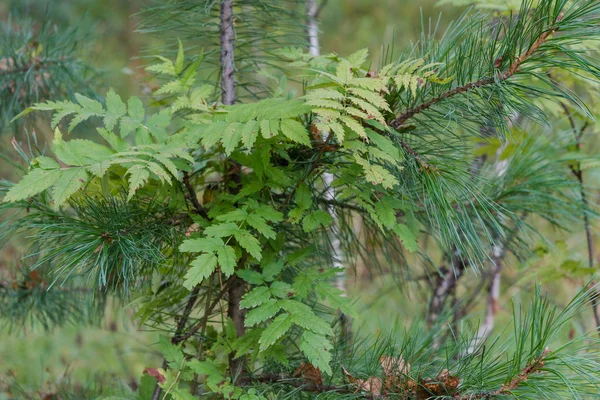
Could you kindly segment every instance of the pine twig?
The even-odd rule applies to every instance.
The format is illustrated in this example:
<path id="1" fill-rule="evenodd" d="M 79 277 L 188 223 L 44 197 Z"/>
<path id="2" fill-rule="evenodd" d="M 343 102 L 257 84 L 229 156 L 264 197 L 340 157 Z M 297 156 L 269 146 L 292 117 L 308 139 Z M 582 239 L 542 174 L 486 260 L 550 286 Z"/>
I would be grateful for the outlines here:
<path id="1" fill-rule="evenodd" d="M 454 88 L 413 108 L 406 111 L 388 124 L 393 128 L 397 129 L 414 116 L 430 108 L 436 104 L 444 100 L 469 91 L 498 82 L 505 81 L 517 73 L 521 65 L 533 55 L 538 50 L 540 46 L 546 42 L 551 34 L 555 33 L 558 28 L 544 32 L 522 55 L 517 58 L 505 72 L 501 73 L 494 77 L 483 78 L 477 81 L 468 83 L 468 84 Z M 563 17 L 562 11 L 554 22 L 559 23 Z"/>

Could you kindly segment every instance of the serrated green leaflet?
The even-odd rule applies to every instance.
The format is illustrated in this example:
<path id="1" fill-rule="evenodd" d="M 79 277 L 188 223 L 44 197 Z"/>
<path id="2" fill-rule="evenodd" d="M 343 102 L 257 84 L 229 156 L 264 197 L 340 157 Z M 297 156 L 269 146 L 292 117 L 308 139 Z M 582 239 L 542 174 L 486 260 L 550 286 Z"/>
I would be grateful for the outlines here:
<path id="1" fill-rule="evenodd" d="M 290 329 L 292 325 L 292 321 L 289 314 L 281 314 L 274 319 L 263 332 L 259 340 L 260 348 L 261 351 L 264 351 L 268 348 L 274 344 Z"/>

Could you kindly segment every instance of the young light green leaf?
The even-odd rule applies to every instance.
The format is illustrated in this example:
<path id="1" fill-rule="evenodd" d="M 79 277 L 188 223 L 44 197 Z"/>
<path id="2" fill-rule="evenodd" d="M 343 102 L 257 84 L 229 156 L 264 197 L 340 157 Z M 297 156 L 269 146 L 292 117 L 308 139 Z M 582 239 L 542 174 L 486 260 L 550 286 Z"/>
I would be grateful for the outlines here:
<path id="1" fill-rule="evenodd" d="M 147 122 L 147 126 L 149 131 L 156 140 L 160 143 L 164 143 L 167 138 L 167 131 L 166 129 L 169 125 L 171 121 L 171 115 L 169 109 L 165 108 L 159 112 L 150 116 Z"/>
<path id="2" fill-rule="evenodd" d="M 180 245 L 179 250 L 182 252 L 208 252 L 206 253 L 216 252 L 220 248 L 224 246 L 224 243 L 222 239 L 214 237 L 204 237 L 206 238 L 188 239 L 186 240 Z"/>
<path id="3" fill-rule="evenodd" d="M 31 161 L 32 166 L 37 166 L 42 169 L 47 170 L 51 170 L 58 169 L 60 168 L 60 164 L 53 159 L 45 156 L 40 156 Z"/>
<path id="4" fill-rule="evenodd" d="M 144 119 L 145 111 L 142 103 L 140 99 L 134 96 L 132 96 L 128 101 L 128 116 L 124 116 L 121 120 L 120 127 L 120 133 L 122 138 L 126 137 L 132 132 L 136 130 L 142 123 Z"/>
<path id="5" fill-rule="evenodd" d="M 123 139 L 116 135 L 112 132 L 106 129 L 101 128 L 97 128 L 98 133 L 99 133 L 115 151 L 122 152 L 127 150 L 129 146 Z"/>
<path id="6" fill-rule="evenodd" d="M 294 142 L 302 144 L 306 146 L 311 146 L 308 132 L 305 127 L 299 122 L 295 120 L 289 119 L 285 119 L 281 121 L 281 132 L 289 139 Z"/>
<path id="7" fill-rule="evenodd" d="M 253 120 L 246 122 L 244 126 L 241 131 L 241 139 L 244 146 L 247 150 L 251 150 L 256 140 L 258 135 L 257 122 Z"/>
<path id="8" fill-rule="evenodd" d="M 402 242 L 403 246 L 410 252 L 414 252 L 418 250 L 417 238 L 407 225 L 403 224 L 396 224 L 393 229 L 394 232 Z"/>
<path id="9" fill-rule="evenodd" d="M 294 323 L 304 329 L 309 330 L 315 333 L 329 336 L 333 335 L 333 330 L 330 324 L 322 318 L 318 317 L 308 305 L 295 300 L 283 300 L 281 303 L 281 307 L 291 315 Z"/>
<path id="10" fill-rule="evenodd" d="M 355 132 L 358 136 L 364 139 L 368 139 L 366 132 L 362 125 L 352 118 L 347 116 L 341 116 L 340 119 L 341 122 L 348 127 L 351 131 Z"/>
<path id="11" fill-rule="evenodd" d="M 348 56 L 348 61 L 352 67 L 356 68 L 360 68 L 366 61 L 368 56 L 368 48 L 366 48 L 358 51 Z"/>
<path id="12" fill-rule="evenodd" d="M 111 131 L 116 125 L 117 121 L 127 113 L 127 109 L 125 103 L 122 101 L 120 96 L 111 88 L 107 93 L 106 98 L 106 106 L 107 110 L 104 116 L 104 123 L 106 130 Z"/>
<path id="13" fill-rule="evenodd" d="M 242 136 L 242 130 L 241 132 L 242 123 L 231 123 L 222 133 L 221 141 L 224 147 L 226 155 L 229 156 L 235 150 L 239 143 Z"/>
<path id="14" fill-rule="evenodd" d="M 128 200 L 131 200 L 139 188 L 145 185 L 149 178 L 150 174 L 148 170 L 142 165 L 134 165 L 127 170 L 127 174 L 129 175 L 129 187 Z"/>
<path id="15" fill-rule="evenodd" d="M 56 182 L 52 189 L 52 196 L 55 209 L 57 209 L 86 183 L 88 176 L 87 171 L 83 168 L 72 168 L 61 171 L 61 176 Z"/>
<path id="16" fill-rule="evenodd" d="M 240 270 L 236 271 L 236 275 L 238 276 L 248 283 L 254 285 L 259 285 L 264 284 L 264 282 L 263 275 L 257 271 L 252 270 L 248 269 L 242 269 L 244 270 Z"/>
<path id="17" fill-rule="evenodd" d="M 26 175 L 15 185 L 10 188 L 3 200 L 5 202 L 14 202 L 26 199 L 39 193 L 47 189 L 56 183 L 60 178 L 62 173 L 63 172 L 57 169 L 53 170 L 45 170 L 38 168 L 32 170 Z"/>
<path id="18" fill-rule="evenodd" d="M 178 39 L 178 52 L 176 60 L 174 66 L 174 71 L 178 76 L 183 71 L 184 61 L 184 53 L 183 46 L 181 40 Z"/>

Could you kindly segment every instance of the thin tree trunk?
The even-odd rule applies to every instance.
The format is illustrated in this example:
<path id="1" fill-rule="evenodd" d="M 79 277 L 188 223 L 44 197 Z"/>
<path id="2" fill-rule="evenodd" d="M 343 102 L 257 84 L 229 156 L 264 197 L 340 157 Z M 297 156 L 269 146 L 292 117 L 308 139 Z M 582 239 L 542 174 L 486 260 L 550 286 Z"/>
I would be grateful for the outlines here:
<path id="1" fill-rule="evenodd" d="M 233 22 L 233 0 L 221 0 L 220 9 L 220 33 L 221 55 L 220 60 L 222 72 L 221 80 L 222 100 L 223 104 L 228 105 L 232 105 L 236 102 L 235 81 L 234 44 L 235 36 Z M 245 332 L 244 320 L 245 314 L 240 305 L 241 300 L 245 292 L 245 286 L 244 281 L 238 278 L 234 278 L 234 280 L 228 291 L 228 304 L 227 315 L 233 322 L 238 337 L 244 336 Z M 229 357 L 229 367 L 234 385 L 239 376 L 243 375 L 243 370 L 244 366 L 242 358 L 235 359 L 233 353 Z"/>
<path id="2" fill-rule="evenodd" d="M 221 54 L 220 60 L 222 71 L 221 83 L 222 95 L 222 100 L 223 104 L 228 105 L 234 104 L 236 100 L 235 87 L 234 43 L 233 10 L 233 0 L 222 0 L 220 6 L 220 32 Z"/>

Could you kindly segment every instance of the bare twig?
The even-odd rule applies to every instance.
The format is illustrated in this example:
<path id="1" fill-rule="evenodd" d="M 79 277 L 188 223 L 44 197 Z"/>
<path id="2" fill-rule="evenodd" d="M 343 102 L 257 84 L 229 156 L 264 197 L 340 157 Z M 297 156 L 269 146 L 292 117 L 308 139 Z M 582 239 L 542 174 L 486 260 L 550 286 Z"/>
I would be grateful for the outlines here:
<path id="1" fill-rule="evenodd" d="M 196 192 L 190 180 L 190 176 L 187 171 L 183 171 L 183 183 L 186 188 L 188 193 L 185 196 L 191 203 L 194 208 L 195 212 L 205 218 L 209 218 L 206 212 L 198 200 Z"/>
<path id="2" fill-rule="evenodd" d="M 580 164 L 578 162 L 576 166 L 570 165 L 571 171 L 578 181 L 579 183 L 581 201 L 583 206 L 583 211 L 584 227 L 586 234 L 589 268 L 594 268 L 594 258 L 595 253 L 592 233 L 590 219 L 587 211 L 589 207 L 589 203 L 586 195 L 583 174 Z M 578 130 L 572 114 L 566 103 L 560 102 L 560 104 L 564 111 L 569 121 L 574 137 L 576 141 L 577 151 L 581 152 L 581 140 L 585 127 L 585 126 Z M 600 336 L 600 313 L 598 305 L 597 292 L 592 293 L 592 303 L 593 313 L 596 325 L 596 329 Z"/>
<path id="3" fill-rule="evenodd" d="M 178 320 L 176 330 L 171 340 L 171 343 L 176 344 L 180 342 L 177 339 L 181 334 L 184 330 L 194 305 L 196 302 L 199 293 L 200 287 L 198 284 L 191 293 L 182 315 Z M 158 400 L 163 389 L 157 384 L 153 393 L 152 400 Z M 163 359 L 162 366 L 164 370 L 167 366 L 167 362 Z"/>
<path id="4" fill-rule="evenodd" d="M 466 262 L 461 256 L 458 250 L 455 247 L 449 261 L 452 265 L 449 267 L 445 267 L 440 268 L 441 274 L 437 276 L 433 294 L 429 306 L 429 311 L 427 317 L 427 325 L 432 326 L 437 320 L 443 311 L 446 305 L 447 299 L 452 296 L 456 289 L 457 283 L 467 266 Z"/>

